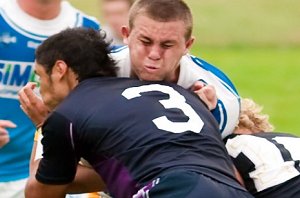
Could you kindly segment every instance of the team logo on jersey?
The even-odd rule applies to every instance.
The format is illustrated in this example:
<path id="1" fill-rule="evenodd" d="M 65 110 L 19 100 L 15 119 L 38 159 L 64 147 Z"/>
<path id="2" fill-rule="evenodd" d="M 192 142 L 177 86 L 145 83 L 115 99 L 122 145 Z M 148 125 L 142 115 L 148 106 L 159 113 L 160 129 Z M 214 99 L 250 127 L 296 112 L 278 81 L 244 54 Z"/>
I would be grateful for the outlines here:
<path id="1" fill-rule="evenodd" d="M 30 48 L 36 49 L 40 44 L 40 41 L 39 43 L 32 41 L 28 41 L 27 43 L 27 47 Z"/>
<path id="2" fill-rule="evenodd" d="M 0 37 L 0 43 L 3 44 L 8 44 L 15 43 L 17 42 L 17 38 L 15 36 L 11 36 L 8 32 L 5 32 L 1 34 Z"/>
<path id="3" fill-rule="evenodd" d="M 17 99 L 18 97 L 18 91 L 30 81 L 34 82 L 38 81 L 37 77 L 34 72 L 32 63 L 24 62 L 14 62 L 4 61 L 0 60 L 0 97 L 9 98 L 13 98 Z"/>

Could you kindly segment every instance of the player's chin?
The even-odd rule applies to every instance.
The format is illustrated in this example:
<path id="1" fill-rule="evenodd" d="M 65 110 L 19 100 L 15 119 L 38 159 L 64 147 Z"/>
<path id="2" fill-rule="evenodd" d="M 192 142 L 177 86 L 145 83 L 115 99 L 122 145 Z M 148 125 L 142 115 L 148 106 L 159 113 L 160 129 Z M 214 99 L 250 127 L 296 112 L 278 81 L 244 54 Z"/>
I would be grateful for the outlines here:
<path id="1" fill-rule="evenodd" d="M 150 73 L 152 74 L 146 73 L 144 73 L 140 75 L 139 78 L 140 80 L 147 81 L 161 81 L 164 79 L 160 78 L 157 74 Z"/>

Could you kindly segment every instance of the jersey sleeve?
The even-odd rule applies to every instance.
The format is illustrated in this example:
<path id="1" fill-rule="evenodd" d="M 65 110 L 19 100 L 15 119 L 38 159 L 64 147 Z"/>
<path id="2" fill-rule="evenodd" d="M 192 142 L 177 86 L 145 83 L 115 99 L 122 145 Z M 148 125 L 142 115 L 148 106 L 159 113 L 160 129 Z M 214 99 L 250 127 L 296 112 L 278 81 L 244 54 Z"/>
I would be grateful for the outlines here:
<path id="1" fill-rule="evenodd" d="M 36 179 L 42 183 L 49 184 L 63 184 L 70 183 L 74 179 L 76 172 L 77 164 L 79 160 L 76 154 L 75 143 L 75 139 L 73 131 L 72 123 L 67 119 L 63 116 L 57 113 L 53 112 L 47 120 L 44 125 L 42 130 L 43 136 L 42 142 L 43 148 L 43 157 L 40 162 L 36 175 Z"/>
<path id="2" fill-rule="evenodd" d="M 200 68 L 196 70 L 199 74 L 197 80 L 201 81 L 207 84 L 213 85 L 217 93 L 218 100 L 216 108 L 211 111 L 214 116 L 218 122 L 222 137 L 224 138 L 232 133 L 238 121 L 240 112 L 240 98 L 238 93 L 234 85 L 230 79 L 221 70 L 205 61 L 195 56 L 191 56 L 192 61 Z"/>
<path id="3" fill-rule="evenodd" d="M 83 21 L 82 26 L 84 27 L 91 28 L 96 30 L 100 30 L 101 28 L 101 26 L 99 22 L 94 18 L 83 17 Z"/>

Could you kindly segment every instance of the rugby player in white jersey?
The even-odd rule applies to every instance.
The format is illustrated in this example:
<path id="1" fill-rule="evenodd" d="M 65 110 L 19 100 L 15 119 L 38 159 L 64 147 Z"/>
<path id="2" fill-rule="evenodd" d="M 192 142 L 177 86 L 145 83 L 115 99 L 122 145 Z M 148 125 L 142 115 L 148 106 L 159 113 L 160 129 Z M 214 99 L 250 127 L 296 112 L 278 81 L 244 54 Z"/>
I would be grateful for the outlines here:
<path id="1" fill-rule="evenodd" d="M 300 191 L 299 187 L 300 183 L 300 169 L 299 165 L 300 157 L 299 151 L 300 147 L 300 137 L 286 133 L 273 132 L 274 128 L 268 119 L 268 115 L 261 113 L 262 108 L 250 99 L 241 99 L 241 115 L 237 126 L 233 134 L 229 135 L 225 140 L 227 149 L 232 158 L 235 165 L 239 172 L 245 186 L 249 192 L 257 198 L 272 198 L 276 197 L 289 198 L 296 198 L 300 197 Z"/>

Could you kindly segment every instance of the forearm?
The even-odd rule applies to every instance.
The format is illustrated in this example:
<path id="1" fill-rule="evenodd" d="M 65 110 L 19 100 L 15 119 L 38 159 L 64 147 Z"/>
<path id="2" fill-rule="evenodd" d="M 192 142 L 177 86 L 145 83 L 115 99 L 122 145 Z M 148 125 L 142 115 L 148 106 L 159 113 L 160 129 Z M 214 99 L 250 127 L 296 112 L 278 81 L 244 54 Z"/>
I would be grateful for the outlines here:
<path id="1" fill-rule="evenodd" d="M 106 190 L 106 186 L 101 177 L 95 171 L 93 168 L 86 167 L 81 165 L 78 165 L 76 174 L 75 178 L 72 183 L 70 183 L 66 192 L 71 194 L 74 193 L 93 192 L 104 191 Z M 36 159 L 37 145 L 40 144 L 40 141 L 35 141 L 33 146 L 30 164 L 30 175 L 35 175 L 38 167 L 38 163 L 39 159 Z"/>
<path id="2" fill-rule="evenodd" d="M 66 185 L 49 185 L 43 184 L 38 181 L 35 179 L 35 175 L 31 176 L 30 177 L 26 185 L 25 192 L 25 197 L 28 198 L 65 198 L 66 193 Z"/>
<path id="3" fill-rule="evenodd" d="M 241 175 L 234 165 L 233 166 L 234 173 L 236 178 L 243 187 L 245 187 L 244 181 Z"/>
<path id="4" fill-rule="evenodd" d="M 87 166 L 78 165 L 76 175 L 74 180 L 68 187 L 67 192 L 71 194 L 74 193 L 96 192 L 100 191 L 104 191 L 106 190 L 106 186 L 102 179 L 98 174 L 93 168 L 85 167 Z"/>
<path id="5" fill-rule="evenodd" d="M 69 184 L 67 189 L 66 192 L 71 194 L 89 192 L 93 192 L 104 191 L 106 190 L 106 186 L 102 179 L 98 174 L 93 168 L 81 165 L 78 165 L 75 177 L 73 181 Z M 40 159 L 42 158 L 43 146 L 41 143 L 42 135 L 40 130 L 36 132 L 36 133 L 32 150 L 30 164 L 30 174 L 31 176 L 35 176 L 38 166 Z"/>
<path id="6" fill-rule="evenodd" d="M 50 185 L 44 184 L 36 180 L 35 176 L 39 165 L 40 160 L 35 160 L 31 162 L 30 178 L 27 183 L 26 188 L 25 195 L 26 193 L 26 198 L 41 198 L 39 197 L 48 198 L 56 198 L 65 197 L 65 194 L 73 194 L 91 192 L 106 191 L 106 186 L 100 176 L 91 168 L 86 167 L 78 164 L 77 172 L 75 178 L 71 183 L 63 185 Z"/>
<path id="7" fill-rule="evenodd" d="M 44 184 L 38 181 L 35 176 L 40 162 L 40 158 L 39 160 L 32 161 L 30 169 L 30 176 L 27 182 L 25 189 L 25 197 L 28 198 L 42 198 L 40 197 L 47 198 L 65 198 L 66 192 L 66 191 L 68 184 L 64 185 L 52 185 Z"/>

